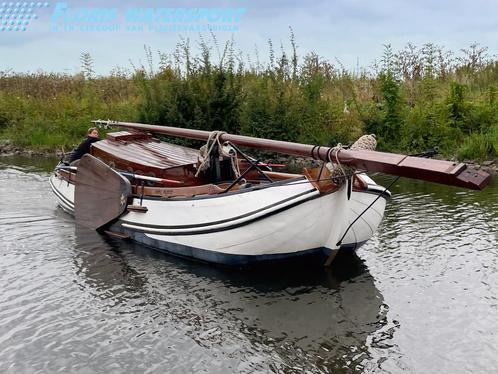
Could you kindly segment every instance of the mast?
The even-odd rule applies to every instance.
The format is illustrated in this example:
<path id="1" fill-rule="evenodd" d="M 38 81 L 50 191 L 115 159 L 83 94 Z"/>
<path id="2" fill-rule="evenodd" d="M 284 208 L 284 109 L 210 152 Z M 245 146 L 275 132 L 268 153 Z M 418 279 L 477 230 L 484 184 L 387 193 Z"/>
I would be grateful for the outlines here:
<path id="1" fill-rule="evenodd" d="M 399 154 L 371 151 L 355 151 L 344 149 L 337 150 L 329 147 L 273 140 L 224 133 L 219 137 L 222 142 L 228 141 L 237 145 L 258 149 L 327 161 L 338 159 L 341 164 L 353 166 L 358 169 L 370 172 L 380 172 L 405 177 L 472 189 L 482 189 L 490 182 L 490 175 L 483 171 L 472 168 L 463 163 L 430 159 Z M 126 122 L 106 121 L 97 120 L 92 122 L 97 125 L 126 128 L 141 131 L 207 141 L 211 132 L 199 130 Z"/>

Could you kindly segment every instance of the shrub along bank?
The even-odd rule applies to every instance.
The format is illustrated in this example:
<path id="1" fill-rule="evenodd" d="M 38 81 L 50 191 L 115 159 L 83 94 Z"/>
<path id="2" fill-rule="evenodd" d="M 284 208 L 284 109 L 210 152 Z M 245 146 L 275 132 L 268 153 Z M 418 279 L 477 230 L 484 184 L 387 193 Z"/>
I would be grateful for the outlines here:
<path id="1" fill-rule="evenodd" d="M 409 153 L 419 153 L 435 147 L 446 157 L 477 160 L 493 159 L 498 156 L 498 61 L 488 56 L 487 49 L 475 44 L 455 54 L 432 44 L 416 47 L 410 44 L 397 52 L 387 45 L 380 61 L 367 69 L 358 68 L 352 72 L 313 53 L 299 57 L 292 34 L 289 51 L 275 52 L 270 41 L 267 62 L 263 63 L 245 58 L 228 42 L 220 52 L 215 39 L 212 45 L 202 41 L 195 54 L 188 41 L 182 41 L 171 54 L 159 53 L 159 62 L 150 50 L 146 49 L 147 64 L 128 70 L 116 69 L 107 76 L 94 76 L 91 55 L 81 54 L 82 72 L 76 75 L 37 73 L 0 72 L 0 140 L 10 142 L 10 146 L 37 149 L 71 148 L 81 140 L 92 119 L 106 118 L 207 130 L 219 130 L 253 136 L 324 145 L 349 144 L 364 133 L 376 133 L 380 150 Z"/>

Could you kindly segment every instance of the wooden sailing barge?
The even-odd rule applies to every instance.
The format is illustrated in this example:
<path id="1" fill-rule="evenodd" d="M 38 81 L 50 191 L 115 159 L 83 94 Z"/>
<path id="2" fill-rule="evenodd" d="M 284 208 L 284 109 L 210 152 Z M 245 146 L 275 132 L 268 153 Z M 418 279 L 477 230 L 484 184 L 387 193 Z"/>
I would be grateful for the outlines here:
<path id="1" fill-rule="evenodd" d="M 355 250 L 373 236 L 381 222 L 390 193 L 367 176 L 365 172 L 381 172 L 473 189 L 483 189 L 489 181 L 489 174 L 458 163 L 371 151 L 323 147 L 196 130 L 110 121 L 94 121 L 99 125 L 117 127 L 125 130 L 108 133 L 106 139 L 92 144 L 91 152 L 83 157 L 77 166 L 59 165 L 49 180 L 61 208 L 74 215 L 79 224 L 117 236 L 130 239 L 169 253 L 220 264 L 239 265 L 304 256 L 314 256 L 330 262 L 338 250 Z M 241 146 L 313 158 L 324 161 L 322 167 L 306 169 L 297 174 L 276 172 L 240 151 Z M 201 157 L 197 150 L 160 141 L 151 134 L 162 134 L 208 141 Z"/>

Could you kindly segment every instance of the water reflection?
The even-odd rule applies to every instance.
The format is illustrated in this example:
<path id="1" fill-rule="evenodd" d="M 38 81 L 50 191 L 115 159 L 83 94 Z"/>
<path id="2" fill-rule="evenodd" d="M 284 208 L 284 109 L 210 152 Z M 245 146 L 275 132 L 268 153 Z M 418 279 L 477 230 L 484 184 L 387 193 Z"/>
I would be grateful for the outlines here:
<path id="1" fill-rule="evenodd" d="M 382 298 L 364 264 L 357 256 L 339 256 L 331 269 L 321 268 L 308 269 L 295 264 L 278 267 L 261 267 L 247 271 L 215 267 L 161 254 L 135 244 L 108 239 L 83 228 L 77 228 L 74 264 L 78 275 L 86 286 L 92 287 L 98 298 L 111 298 L 124 311 L 137 313 L 136 306 L 140 299 L 139 315 L 144 313 L 157 324 L 174 328 L 189 336 L 201 347 L 208 349 L 221 349 L 227 359 L 234 357 L 234 348 L 244 351 L 237 353 L 238 370 L 265 370 L 283 370 L 290 372 L 303 370 L 326 371 L 347 367 L 361 371 L 363 361 L 368 358 L 367 337 L 383 325 L 385 308 Z M 255 360 L 242 358 L 245 354 L 266 357 Z M 143 334 L 153 333 L 145 327 Z M 136 299 L 131 307 L 129 299 Z"/>
<path id="2" fill-rule="evenodd" d="M 54 157 L 41 156 L 37 157 L 32 157 L 20 155 L 14 156 L 4 156 L 0 157 L 0 169 L 7 168 L 15 168 L 17 167 L 28 172 L 39 172 L 41 171 L 48 172 L 52 171 L 58 162 L 58 158 Z"/>
<path id="3" fill-rule="evenodd" d="M 394 320 L 399 321 L 400 326 L 394 336 L 387 343 L 396 345 L 396 349 L 381 348 L 377 354 L 383 357 L 380 372 L 388 371 L 401 372 L 413 367 L 415 372 L 434 372 L 436 366 L 440 372 L 497 372 L 496 352 L 491 347 L 496 346 L 497 340 L 491 332 L 496 324 L 495 314 L 497 295 L 496 291 L 498 258 L 498 182 L 496 176 L 485 191 L 471 191 L 401 179 L 393 188 L 393 198 L 387 209 L 384 221 L 376 238 L 360 250 L 360 254 L 367 262 L 390 308 L 391 324 L 395 325 Z M 469 360 L 469 351 L 478 346 L 483 348 L 470 353 L 473 359 Z M 376 350 L 372 342 L 372 351 Z"/>
<path id="4" fill-rule="evenodd" d="M 142 276 L 129 265 L 120 251 L 120 243 L 108 237 L 78 225 L 75 225 L 74 260 L 74 264 L 77 274 L 87 285 L 95 290 L 94 295 L 105 299 L 110 297 L 115 298 L 122 302 L 128 298 L 137 297 L 143 292 L 146 279 Z"/>

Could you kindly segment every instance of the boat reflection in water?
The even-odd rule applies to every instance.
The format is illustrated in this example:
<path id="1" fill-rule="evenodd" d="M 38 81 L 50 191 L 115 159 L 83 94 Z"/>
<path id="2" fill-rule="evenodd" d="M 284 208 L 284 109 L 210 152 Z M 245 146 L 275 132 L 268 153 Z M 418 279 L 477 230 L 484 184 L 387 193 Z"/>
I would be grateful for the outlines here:
<path id="1" fill-rule="evenodd" d="M 78 226 L 77 231 L 74 262 L 79 281 L 100 299 L 110 299 L 116 314 L 132 314 L 143 322 L 135 322 L 131 329 L 140 329 L 140 346 L 160 347 L 156 340 L 161 336 L 169 342 L 168 347 L 176 347 L 175 341 L 187 337 L 204 352 L 196 360 L 201 360 L 206 351 L 218 357 L 221 367 L 241 371 L 267 370 L 274 371 L 322 370 L 327 371 L 347 367 L 349 371 L 362 371 L 363 363 L 369 360 L 368 338 L 384 325 L 386 309 L 382 296 L 376 288 L 372 277 L 357 255 L 338 255 L 331 268 L 314 267 L 309 271 L 300 264 L 288 264 L 277 267 L 260 267 L 242 271 L 211 266 L 165 255 L 132 243 L 114 240 Z M 128 341 L 130 351 L 138 348 Z M 186 361 L 184 368 L 190 370 L 191 365 Z M 155 352 L 149 352 L 152 360 Z"/>
<path id="2" fill-rule="evenodd" d="M 141 275 L 128 264 L 119 249 L 120 243 L 89 229 L 76 225 L 75 230 L 75 254 L 74 263 L 77 275 L 79 275 L 86 285 L 91 287 L 95 292 L 91 293 L 103 299 L 112 297 L 120 299 L 124 303 L 128 297 L 132 297 L 142 292 L 147 281 L 145 277 Z"/>

